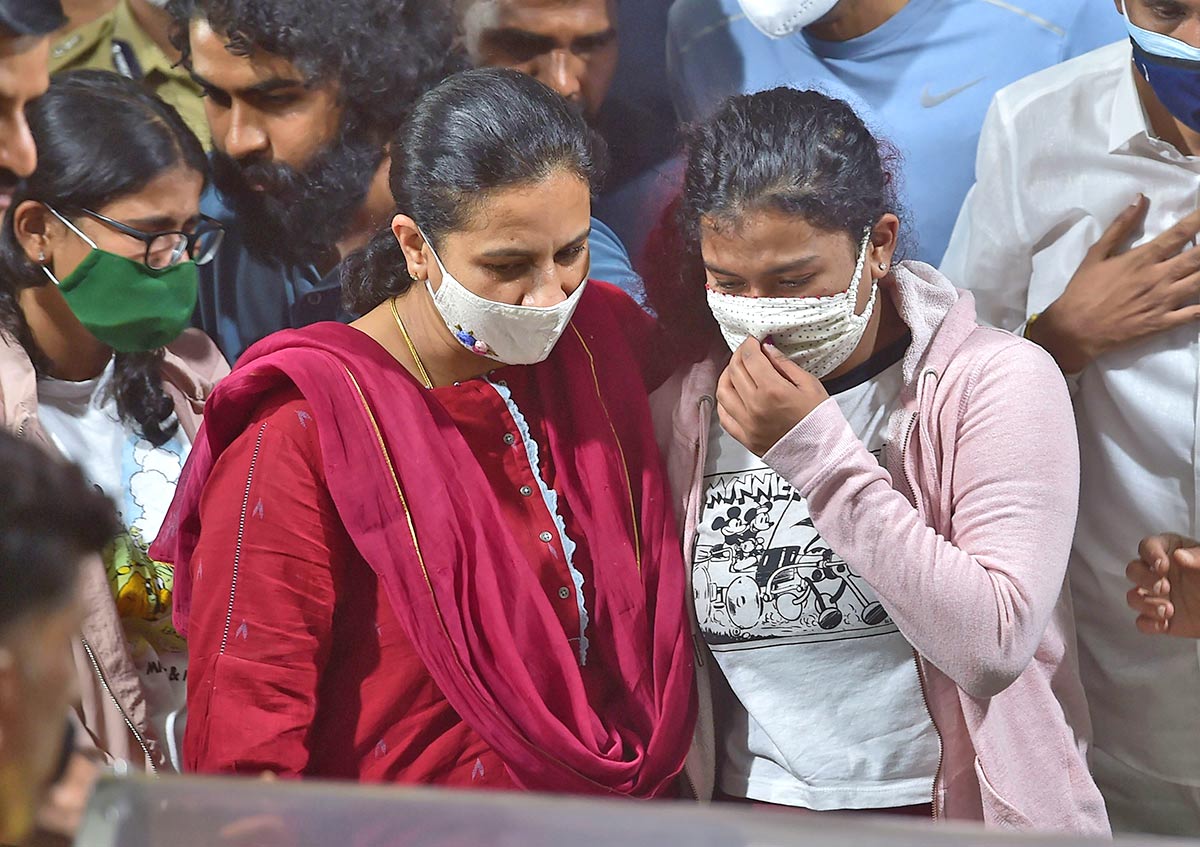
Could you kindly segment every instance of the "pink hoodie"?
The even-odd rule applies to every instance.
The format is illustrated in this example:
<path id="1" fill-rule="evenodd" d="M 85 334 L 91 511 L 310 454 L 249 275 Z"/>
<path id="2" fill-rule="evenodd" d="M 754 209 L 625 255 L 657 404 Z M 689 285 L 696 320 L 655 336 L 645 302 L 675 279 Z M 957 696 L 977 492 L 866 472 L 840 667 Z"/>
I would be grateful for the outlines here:
<path id="1" fill-rule="evenodd" d="M 1087 768 L 1091 727 L 1078 672 L 1072 609 L 1064 578 L 1076 517 L 1079 473 L 1074 414 L 1061 373 L 1047 353 L 1021 338 L 977 325 L 973 300 L 926 264 L 906 263 L 896 268 L 891 293 L 914 338 L 903 362 L 902 408 L 889 421 L 888 467 L 883 469 L 850 429 L 834 399 L 826 400 L 768 452 L 763 459 L 806 499 L 817 530 L 871 585 L 915 650 L 929 708 L 942 742 L 942 759 L 933 793 L 935 816 L 980 821 L 999 828 L 1051 830 L 1093 835 L 1110 834 L 1104 804 Z M 708 432 L 717 380 L 729 357 L 724 351 L 680 374 L 654 398 L 658 408 L 678 396 L 670 422 L 658 416 L 689 563 L 696 540 Z M 687 771 L 699 796 L 711 795 L 716 773 L 716 747 L 711 705 L 702 689 L 701 720 Z M 697 664 L 715 666 L 696 629 Z"/>

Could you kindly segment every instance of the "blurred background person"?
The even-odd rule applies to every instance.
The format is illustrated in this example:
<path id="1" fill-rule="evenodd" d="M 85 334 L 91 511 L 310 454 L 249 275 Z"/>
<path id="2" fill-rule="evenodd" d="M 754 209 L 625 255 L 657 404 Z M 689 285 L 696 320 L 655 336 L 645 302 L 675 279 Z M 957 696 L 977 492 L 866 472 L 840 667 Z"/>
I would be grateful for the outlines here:
<path id="1" fill-rule="evenodd" d="M 1200 251 L 1195 245 L 1200 225 L 1200 0 L 1115 0 L 1128 37 L 1118 43 L 1030 77 L 998 93 L 983 127 L 975 178 L 943 263 L 943 271 L 971 287 L 984 322 L 1024 334 L 1049 352 L 1072 381 L 1082 463 L 1082 499 L 1069 572 L 1078 631 L 1081 672 L 1095 731 L 1091 762 L 1115 829 L 1181 835 L 1200 834 L 1200 749 L 1195 703 L 1200 701 L 1200 671 L 1195 644 L 1177 638 L 1148 639 L 1127 624 L 1127 567 L 1132 546 L 1166 525 L 1193 539 L 1200 533 L 1200 415 L 1198 411 Z"/>
<path id="2" fill-rule="evenodd" d="M 0 662 L 0 844 L 20 844 L 32 833 L 38 806 L 65 761 L 64 736 L 65 718 L 80 693 L 71 656 L 87 611 L 82 584 L 85 572 L 100 569 L 99 555 L 118 530 L 111 502 L 85 479 L 78 469 L 7 433 L 0 430 L 0 477 L 5 480 L 0 506 Z"/>
<path id="3" fill-rule="evenodd" d="M 671 90 L 683 120 L 703 118 L 728 95 L 777 87 L 815 88 L 850 103 L 872 129 L 895 145 L 903 160 L 899 189 L 911 216 L 910 256 L 935 265 L 940 262 L 964 198 L 972 183 L 976 147 L 986 111 L 995 91 L 1022 77 L 1125 36 L 1120 20 L 1106 0 L 821 0 L 676 0 L 671 10 L 668 49 Z"/>
<path id="4" fill-rule="evenodd" d="M 88 68 L 109 70 L 140 82 L 161 99 L 175 108 L 204 145 L 208 145 L 210 138 L 205 115 L 201 89 L 179 63 L 181 55 L 170 39 L 171 17 L 165 8 L 167 0 L 118 0 L 114 8 L 57 36 L 51 50 L 51 73 Z"/>
<path id="5" fill-rule="evenodd" d="M 148 557 L 147 548 L 158 532 L 213 382 L 228 370 L 210 339 L 187 327 L 196 304 L 197 268 L 220 245 L 220 228 L 200 217 L 199 204 L 208 164 L 198 142 L 176 112 L 132 81 L 105 71 L 78 71 L 56 76 L 46 94 L 27 109 L 40 156 L 37 169 L 18 184 L 12 209 L 0 229 L 0 426 L 81 464 L 90 481 L 118 503 L 124 531 L 111 537 L 103 559 L 85 569 L 82 598 L 87 611 L 82 638 L 74 643 L 82 697 L 81 720 L 91 742 L 109 762 L 120 760 L 153 771 L 179 768 L 187 662 L 185 646 L 171 625 L 173 573 Z"/>

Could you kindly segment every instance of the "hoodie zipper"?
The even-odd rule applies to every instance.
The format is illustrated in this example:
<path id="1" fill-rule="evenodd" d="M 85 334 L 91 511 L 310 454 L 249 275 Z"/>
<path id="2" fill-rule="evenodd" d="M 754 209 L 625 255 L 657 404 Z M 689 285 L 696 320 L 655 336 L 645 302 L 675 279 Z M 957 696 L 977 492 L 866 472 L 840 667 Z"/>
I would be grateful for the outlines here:
<path id="1" fill-rule="evenodd" d="M 931 812 L 932 818 L 935 822 L 939 819 L 938 806 L 938 787 L 941 777 L 944 760 L 944 744 L 941 732 L 933 716 L 928 695 L 925 677 L 918 652 L 914 648 L 913 653 L 923 702 L 938 740 L 939 750 L 938 761 L 931 790 Z"/>
<path id="2" fill-rule="evenodd" d="M 703 395 L 698 402 L 698 412 L 700 427 L 700 434 L 696 447 L 696 459 L 698 472 L 703 476 L 703 446 L 707 437 L 708 417 L 705 413 L 705 405 L 714 401 L 707 395 Z M 693 653 L 696 659 L 697 672 L 708 672 L 699 670 L 706 667 L 704 656 L 704 650 L 699 633 L 692 631 Z M 682 774 L 685 783 L 692 796 L 699 802 L 701 799 L 689 774 L 685 765 Z M 685 602 L 691 603 L 689 618 L 689 628 L 695 619 L 694 596 Z M 690 571 L 694 549 L 693 543 L 693 550 L 684 551 L 687 558 L 685 564 Z M 689 572 L 689 581 L 692 576 Z"/>
<path id="3" fill-rule="evenodd" d="M 99 681 L 123 719 L 127 727 L 136 740 L 145 757 L 148 766 L 152 774 L 157 775 L 157 769 L 147 744 L 142 736 L 111 689 L 100 665 L 91 647 L 86 638 L 81 638 L 82 644 Z"/>
<path id="4" fill-rule="evenodd" d="M 913 648 L 913 657 L 916 669 L 923 703 L 938 740 L 939 750 L 938 761 L 931 789 L 931 819 L 936 822 L 939 818 L 938 807 L 938 789 L 944 762 L 944 742 L 941 731 L 934 718 L 929 698 L 926 678 L 918 652 Z M 913 413 L 907 425 L 900 446 L 900 454 L 899 458 L 905 481 L 909 488 L 909 494 L 915 507 L 919 508 L 916 485 L 910 473 L 906 459 L 910 442 L 919 419 L 919 403 L 925 376 L 933 372 L 926 370 L 920 374 L 918 388 L 918 410 Z"/>

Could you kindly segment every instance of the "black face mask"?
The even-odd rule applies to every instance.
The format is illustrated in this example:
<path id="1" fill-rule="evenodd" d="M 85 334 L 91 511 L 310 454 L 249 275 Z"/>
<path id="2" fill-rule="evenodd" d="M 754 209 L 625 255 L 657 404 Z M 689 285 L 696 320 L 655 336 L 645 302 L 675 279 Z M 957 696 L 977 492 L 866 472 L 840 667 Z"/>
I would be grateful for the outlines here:
<path id="1" fill-rule="evenodd" d="M 252 253 L 280 261 L 302 264 L 315 262 L 334 248 L 363 202 L 384 155 L 382 143 L 344 130 L 340 137 L 302 169 L 255 159 L 236 160 L 215 150 L 212 155 L 214 184 L 230 204 L 240 222 L 246 246 Z M 264 186 L 262 191 L 251 190 L 252 183 Z"/>

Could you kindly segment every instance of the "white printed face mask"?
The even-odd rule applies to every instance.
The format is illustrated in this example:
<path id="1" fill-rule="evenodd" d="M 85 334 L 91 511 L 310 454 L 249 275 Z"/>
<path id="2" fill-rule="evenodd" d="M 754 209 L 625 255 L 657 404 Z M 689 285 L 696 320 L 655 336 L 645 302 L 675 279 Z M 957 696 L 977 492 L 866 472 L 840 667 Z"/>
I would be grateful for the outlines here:
<path id="1" fill-rule="evenodd" d="M 427 237 L 426 241 L 442 274 L 441 286 L 435 292 L 430 281 L 425 282 L 435 305 L 449 330 L 464 347 L 477 354 L 507 365 L 531 365 L 543 361 L 548 357 L 569 323 L 586 287 L 587 276 L 565 301 L 549 307 L 536 307 L 506 304 L 482 298 L 465 287 L 448 272 Z"/>
<path id="2" fill-rule="evenodd" d="M 707 293 L 708 304 L 730 349 L 734 351 L 750 336 L 762 341 L 769 339 L 785 356 L 818 379 L 823 378 L 845 362 L 860 342 L 872 315 L 878 288 L 873 279 L 869 300 L 861 316 L 855 313 L 859 286 L 870 241 L 870 228 L 864 234 L 853 277 L 846 291 L 827 297 L 750 297 L 727 294 L 708 288 Z"/>
<path id="3" fill-rule="evenodd" d="M 770 38 L 783 38 L 818 21 L 825 16 L 838 4 L 839 0 L 738 0 L 747 19 L 758 29 Z"/>

